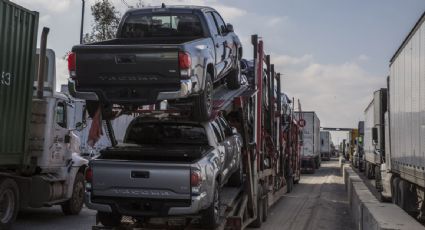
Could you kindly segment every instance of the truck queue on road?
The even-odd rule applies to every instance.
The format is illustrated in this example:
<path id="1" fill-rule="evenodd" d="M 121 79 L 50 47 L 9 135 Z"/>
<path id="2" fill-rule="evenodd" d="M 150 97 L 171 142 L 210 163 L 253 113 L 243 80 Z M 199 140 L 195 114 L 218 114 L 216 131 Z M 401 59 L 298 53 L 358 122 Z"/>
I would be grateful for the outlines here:
<path id="1" fill-rule="evenodd" d="M 232 229 L 259 228 L 267 220 L 270 207 L 291 191 L 302 179 L 301 172 L 313 173 L 320 168 L 322 160 L 331 160 L 335 151 L 330 132 L 322 128 L 317 112 L 303 110 L 281 89 L 281 77 L 265 47 L 266 38 L 251 35 L 251 47 L 243 47 L 231 24 L 227 23 L 214 8 L 187 6 L 160 6 L 129 10 L 123 17 L 115 39 L 74 46 L 68 57 L 69 80 L 66 92 L 56 92 L 55 52 L 47 47 L 48 27 L 42 30 L 39 50 L 37 44 L 39 14 L 6 0 L 0 0 L 0 9 L 8 20 L 1 20 L 0 29 L 7 31 L 0 41 L 0 47 L 7 47 L 0 55 L 0 115 L 0 229 L 11 229 L 20 209 L 60 205 L 64 215 L 78 215 L 83 206 L 98 212 L 92 229 L 170 227 L 177 219 L 183 228 Z M 423 15 L 391 60 L 387 88 L 376 90 L 364 113 L 364 122 L 360 122 L 357 128 L 349 129 L 348 136 L 339 145 L 339 153 L 373 180 L 382 201 L 392 201 L 421 221 L 425 221 L 425 154 L 423 122 L 425 115 L 425 82 L 421 67 L 425 64 L 423 43 L 420 38 L 425 31 Z M 253 49 L 253 57 L 245 59 L 243 49 Z"/>

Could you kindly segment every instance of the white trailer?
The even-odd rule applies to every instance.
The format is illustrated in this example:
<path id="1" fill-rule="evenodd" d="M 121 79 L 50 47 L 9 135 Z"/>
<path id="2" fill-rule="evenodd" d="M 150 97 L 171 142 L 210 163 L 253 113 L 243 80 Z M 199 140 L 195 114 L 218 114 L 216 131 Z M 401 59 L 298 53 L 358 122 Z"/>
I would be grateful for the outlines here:
<path id="1" fill-rule="evenodd" d="M 386 138 L 389 142 L 386 147 L 385 162 L 381 168 L 383 187 L 382 195 L 387 198 L 391 197 L 392 201 L 421 220 L 425 221 L 425 115 L 425 33 L 425 14 L 423 14 L 394 55 L 390 62 L 390 75 L 388 80 L 389 90 L 389 108 L 386 131 L 388 131 Z"/>
<path id="2" fill-rule="evenodd" d="M 387 110 L 387 89 L 383 88 L 374 92 L 372 100 L 366 108 L 364 112 L 365 123 L 364 132 L 364 162 L 365 168 L 364 172 L 369 179 L 375 179 L 375 174 L 379 174 L 380 166 L 383 163 L 383 159 L 385 155 L 385 142 L 384 135 L 385 131 L 384 126 L 384 115 Z M 373 138 L 374 133 L 375 131 L 376 139 Z M 377 186 L 381 186 L 378 183 Z"/>
<path id="3" fill-rule="evenodd" d="M 330 160 L 331 154 L 331 133 L 328 131 L 320 131 L 320 149 L 321 159 L 324 160 Z"/>
<path id="4" fill-rule="evenodd" d="M 302 138 L 303 142 L 301 152 L 301 156 L 302 160 L 301 167 L 303 171 L 310 171 L 314 173 L 315 169 L 319 168 L 321 164 L 320 149 L 320 120 L 315 112 L 302 112 L 301 116 L 305 121 L 305 125 L 303 128 L 303 132 Z M 297 116 L 300 113 L 296 112 Z"/>

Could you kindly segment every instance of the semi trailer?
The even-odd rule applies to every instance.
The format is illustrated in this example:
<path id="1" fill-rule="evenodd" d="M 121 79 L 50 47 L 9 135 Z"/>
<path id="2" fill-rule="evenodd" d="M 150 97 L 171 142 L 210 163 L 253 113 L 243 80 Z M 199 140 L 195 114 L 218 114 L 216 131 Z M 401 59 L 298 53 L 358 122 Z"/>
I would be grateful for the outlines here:
<path id="1" fill-rule="evenodd" d="M 364 138 L 365 136 L 364 147 L 365 154 L 364 157 L 365 173 L 368 179 L 372 179 L 375 178 L 375 174 L 380 172 L 380 165 L 382 164 L 385 153 L 385 132 L 384 115 L 387 110 L 387 89 L 383 88 L 374 92 L 372 100 L 366 108 L 364 113 L 365 115 L 365 131 Z M 375 140 L 371 137 L 374 135 L 373 131 L 377 135 L 377 139 Z"/>
<path id="2" fill-rule="evenodd" d="M 331 157 L 331 150 L 332 152 L 331 145 L 331 133 L 328 131 L 320 131 L 320 149 L 321 159 L 323 160 L 327 160 L 329 161 Z"/>
<path id="3" fill-rule="evenodd" d="M 75 119 L 74 103 L 67 95 L 55 92 L 55 56 L 53 51 L 46 48 L 48 28 L 43 28 L 40 51 L 36 50 L 37 33 L 39 13 L 28 10 L 9 1 L 0 0 L 0 7 L 1 17 L 5 20 L 0 20 L 0 31 L 3 31 L 0 41 L 0 115 L 0 229 L 9 229 L 15 220 L 20 209 L 28 207 L 38 208 L 60 204 L 64 213 L 70 215 L 78 214 L 83 206 L 84 182 L 84 170 L 87 165 L 87 161 L 78 155 L 79 141 L 72 131 L 83 127 L 82 122 Z"/>
<path id="4" fill-rule="evenodd" d="M 302 136 L 301 163 L 301 167 L 303 171 L 310 172 L 314 173 L 317 168 L 318 170 L 321 164 L 320 147 L 320 120 L 315 112 L 304 112 L 304 110 L 301 114 L 297 111 L 297 116 L 301 116 L 304 121 L 305 125 L 302 129 Z"/>
<path id="5" fill-rule="evenodd" d="M 372 141 L 378 145 L 380 153 L 385 152 L 381 156 L 381 162 L 379 174 L 375 174 L 376 183 L 382 199 L 391 199 L 396 204 L 421 221 L 425 221 L 425 131 L 424 127 L 425 107 L 425 73 L 422 68 L 425 64 L 425 59 L 423 55 L 425 51 L 424 43 L 422 38 L 425 33 L 425 14 L 423 14 L 403 42 L 390 61 L 390 74 L 387 79 L 388 97 L 388 111 L 382 110 L 374 115 L 380 117 L 383 121 L 381 126 L 372 128 Z M 384 141 L 385 145 L 379 144 Z"/>

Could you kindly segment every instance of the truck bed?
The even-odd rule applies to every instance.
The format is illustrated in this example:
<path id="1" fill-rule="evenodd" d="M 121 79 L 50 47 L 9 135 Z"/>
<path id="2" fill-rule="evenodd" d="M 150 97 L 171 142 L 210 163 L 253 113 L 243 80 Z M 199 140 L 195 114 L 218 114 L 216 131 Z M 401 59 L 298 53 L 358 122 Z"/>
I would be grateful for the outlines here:
<path id="1" fill-rule="evenodd" d="M 98 159 L 105 160 L 123 160 L 127 161 L 150 162 L 183 162 L 190 163 L 204 156 L 212 147 L 208 146 L 198 145 L 193 145 L 157 146 L 159 145 L 143 146 L 143 147 L 135 145 L 120 145 L 116 147 L 112 147 L 102 150 L 100 155 Z"/>

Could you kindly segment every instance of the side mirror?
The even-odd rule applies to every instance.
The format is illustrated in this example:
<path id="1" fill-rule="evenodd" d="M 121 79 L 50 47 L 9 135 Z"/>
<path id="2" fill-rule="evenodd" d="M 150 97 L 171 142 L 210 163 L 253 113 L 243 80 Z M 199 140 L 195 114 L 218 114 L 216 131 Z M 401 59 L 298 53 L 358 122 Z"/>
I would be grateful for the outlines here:
<path id="1" fill-rule="evenodd" d="M 374 144 L 377 144 L 378 142 L 378 129 L 375 127 L 373 127 L 372 130 L 372 140 Z"/>
<path id="2" fill-rule="evenodd" d="M 64 143 L 69 144 L 71 139 L 71 136 L 67 134 L 68 135 L 65 135 L 64 139 Z"/>
<path id="3" fill-rule="evenodd" d="M 234 29 L 232 24 L 228 23 L 227 22 L 226 28 L 227 26 L 227 32 L 234 32 Z"/>
<path id="4" fill-rule="evenodd" d="M 75 127 L 78 132 L 79 130 L 79 132 L 83 130 L 83 129 L 87 127 L 86 123 L 81 122 L 77 122 Z"/>

